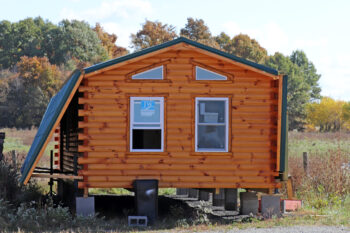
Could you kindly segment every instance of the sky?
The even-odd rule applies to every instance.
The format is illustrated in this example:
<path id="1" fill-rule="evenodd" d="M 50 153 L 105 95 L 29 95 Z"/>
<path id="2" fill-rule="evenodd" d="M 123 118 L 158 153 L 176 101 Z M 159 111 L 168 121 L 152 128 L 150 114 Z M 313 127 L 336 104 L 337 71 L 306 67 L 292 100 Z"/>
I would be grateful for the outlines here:
<path id="1" fill-rule="evenodd" d="M 350 0 L 292 0 L 251 0 L 247 1 L 225 0 L 174 0 L 170 1 L 162 0 L 63 0 L 56 1 L 39 0 L 0 0 L 0 20 L 7 20 L 14 22 L 30 17 L 40 16 L 54 23 L 58 23 L 63 19 L 74 19 L 83 20 L 94 26 L 98 21 L 107 32 L 114 33 L 118 36 L 117 45 L 125 47 L 132 51 L 130 47 L 130 34 L 140 30 L 145 20 L 158 21 L 175 26 L 178 32 L 186 23 L 188 17 L 203 19 L 214 36 L 222 32 L 226 33 L 232 37 L 240 33 L 248 34 L 252 38 L 256 39 L 271 55 L 278 51 L 289 56 L 294 50 L 303 50 L 314 65 L 321 76 L 320 83 L 322 90 L 322 95 L 331 97 L 336 99 L 350 101 Z"/>

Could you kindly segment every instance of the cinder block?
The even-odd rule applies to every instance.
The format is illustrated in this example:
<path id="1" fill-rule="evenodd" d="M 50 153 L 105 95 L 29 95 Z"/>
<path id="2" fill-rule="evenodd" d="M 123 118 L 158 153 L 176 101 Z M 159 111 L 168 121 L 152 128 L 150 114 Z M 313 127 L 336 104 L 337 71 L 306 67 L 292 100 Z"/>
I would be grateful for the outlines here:
<path id="1" fill-rule="evenodd" d="M 188 189 L 186 188 L 177 188 L 176 191 L 176 195 L 188 195 Z"/>
<path id="2" fill-rule="evenodd" d="M 188 197 L 193 198 L 198 198 L 198 189 L 189 189 L 188 192 Z"/>
<path id="3" fill-rule="evenodd" d="M 220 189 L 218 194 L 217 195 L 214 191 L 213 196 L 213 200 L 212 205 L 215 206 L 224 206 L 225 202 L 225 193 L 224 189 Z"/>
<path id="4" fill-rule="evenodd" d="M 199 200 L 208 201 L 209 201 L 209 192 L 201 190 L 199 190 Z"/>
<path id="5" fill-rule="evenodd" d="M 236 211 L 238 207 L 237 208 L 238 196 L 238 190 L 236 189 L 230 188 L 226 188 L 225 191 L 225 196 L 224 194 L 225 201 L 224 206 L 225 210 L 231 210 Z"/>
<path id="6" fill-rule="evenodd" d="M 296 211 L 298 209 L 302 207 L 302 201 L 300 200 L 283 200 L 282 203 L 282 212 L 284 213 L 290 211 Z"/>
<path id="7" fill-rule="evenodd" d="M 79 216 L 83 216 L 85 217 L 95 215 L 95 198 L 93 197 L 76 197 L 76 215 Z"/>
<path id="8" fill-rule="evenodd" d="M 148 220 L 147 216 L 128 216 L 128 225 L 131 226 L 142 226 L 146 227 L 148 224 Z"/>
<path id="9" fill-rule="evenodd" d="M 256 215 L 258 212 L 258 207 L 259 205 L 258 198 L 255 192 L 241 192 L 240 195 L 240 205 L 241 203 L 240 209 L 240 213 L 243 215 L 248 215 L 252 213 L 252 214 Z"/>
<path id="10" fill-rule="evenodd" d="M 281 210 L 280 201 L 280 196 L 268 195 L 265 195 L 261 196 L 261 209 L 262 215 L 266 218 L 270 218 L 273 216 L 281 216 L 281 213 L 280 208 Z"/>

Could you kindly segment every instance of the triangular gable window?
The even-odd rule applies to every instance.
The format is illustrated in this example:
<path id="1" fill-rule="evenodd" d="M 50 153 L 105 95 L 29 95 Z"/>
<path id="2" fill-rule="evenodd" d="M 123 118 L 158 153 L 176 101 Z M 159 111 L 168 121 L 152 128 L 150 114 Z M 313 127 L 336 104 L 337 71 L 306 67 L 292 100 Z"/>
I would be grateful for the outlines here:
<path id="1" fill-rule="evenodd" d="M 227 80 L 227 77 L 225 76 L 214 72 L 200 67 L 198 66 L 196 66 L 196 80 Z"/>
<path id="2" fill-rule="evenodd" d="M 134 75 L 132 75 L 132 79 L 139 80 L 145 79 L 147 80 L 151 79 L 162 80 L 163 78 L 163 66 L 161 66 L 154 68 Z"/>

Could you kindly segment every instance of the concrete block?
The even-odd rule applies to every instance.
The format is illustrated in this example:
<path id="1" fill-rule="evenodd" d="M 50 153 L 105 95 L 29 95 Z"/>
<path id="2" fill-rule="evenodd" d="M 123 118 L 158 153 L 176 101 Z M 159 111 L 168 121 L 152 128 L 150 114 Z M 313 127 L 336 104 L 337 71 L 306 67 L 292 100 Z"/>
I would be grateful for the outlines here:
<path id="1" fill-rule="evenodd" d="M 215 206 L 224 206 L 225 202 L 225 193 L 224 189 L 220 189 L 218 194 L 217 195 L 214 191 L 213 196 L 213 200 L 212 205 Z"/>
<path id="2" fill-rule="evenodd" d="M 148 223 L 148 219 L 147 216 L 128 216 L 128 225 L 131 226 L 142 226 L 146 227 Z"/>
<path id="3" fill-rule="evenodd" d="M 240 210 L 240 214 L 244 215 L 248 215 L 252 213 L 252 214 L 256 215 L 258 213 L 258 209 L 259 205 L 258 198 L 255 192 L 241 192 L 240 195 L 240 205 L 241 203 Z"/>
<path id="4" fill-rule="evenodd" d="M 199 200 L 208 201 L 209 201 L 209 192 L 201 190 L 199 190 Z"/>
<path id="5" fill-rule="evenodd" d="M 188 192 L 188 197 L 191 198 L 198 198 L 198 189 L 189 189 Z"/>
<path id="6" fill-rule="evenodd" d="M 230 210 L 237 211 L 238 207 L 238 191 L 237 189 L 229 188 L 225 188 L 225 196 L 224 194 L 225 199 L 224 206 L 225 210 Z"/>
<path id="7" fill-rule="evenodd" d="M 280 196 L 268 195 L 265 195 L 261 196 L 261 209 L 262 215 L 266 218 L 270 218 L 273 216 L 281 216 Z"/>
<path id="8" fill-rule="evenodd" d="M 186 188 L 177 188 L 176 191 L 176 195 L 188 195 L 188 189 Z"/>
<path id="9" fill-rule="evenodd" d="M 300 200 L 283 200 L 282 203 L 282 212 L 285 213 L 291 211 L 295 211 L 300 208 L 302 207 L 302 201 Z"/>
<path id="10" fill-rule="evenodd" d="M 79 216 L 83 216 L 85 217 L 95 215 L 95 198 L 93 197 L 76 197 L 76 215 Z"/>

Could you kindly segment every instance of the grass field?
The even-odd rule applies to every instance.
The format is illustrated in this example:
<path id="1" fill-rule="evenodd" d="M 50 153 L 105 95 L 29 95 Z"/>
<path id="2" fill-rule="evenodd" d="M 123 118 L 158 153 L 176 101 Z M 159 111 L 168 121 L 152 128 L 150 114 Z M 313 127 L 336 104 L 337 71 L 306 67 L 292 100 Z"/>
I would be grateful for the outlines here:
<path id="1" fill-rule="evenodd" d="M 198 230 L 207 230 L 258 227 L 284 226 L 299 225 L 311 225 L 315 224 L 324 225 L 341 225 L 350 226 L 350 134 L 344 133 L 306 133 L 290 132 L 288 141 L 289 149 L 289 173 L 292 177 L 294 187 L 295 195 L 304 201 L 304 206 L 302 210 L 285 218 L 279 219 L 273 219 L 266 221 L 261 221 L 254 219 L 244 223 L 237 223 L 221 226 L 214 225 L 209 221 L 202 222 L 198 221 L 195 223 L 181 222 L 174 224 L 175 228 L 170 228 L 175 231 L 180 230 L 192 230 L 194 226 Z M 6 131 L 6 136 L 4 148 L 5 156 L 10 157 L 8 152 L 15 150 L 19 153 L 20 157 L 24 157 L 29 149 L 32 141 L 35 135 L 35 129 L 28 130 L 0 129 L 0 132 Z M 91 189 L 90 192 L 94 194 L 118 194 L 127 195 L 131 193 L 123 189 Z M 303 152 L 308 152 L 309 156 L 309 174 L 305 174 L 302 163 L 302 156 Z M 52 142 L 46 150 L 42 163 L 47 165 L 49 152 L 52 147 Z M 163 189 L 158 192 L 161 194 L 174 194 L 175 189 Z M 127 231 L 132 229 L 124 228 L 120 228 L 116 231 Z M 153 230 L 162 229 L 163 225 L 153 228 Z M 108 221 L 99 224 L 110 224 Z M 43 190 L 48 189 L 44 186 Z"/>

